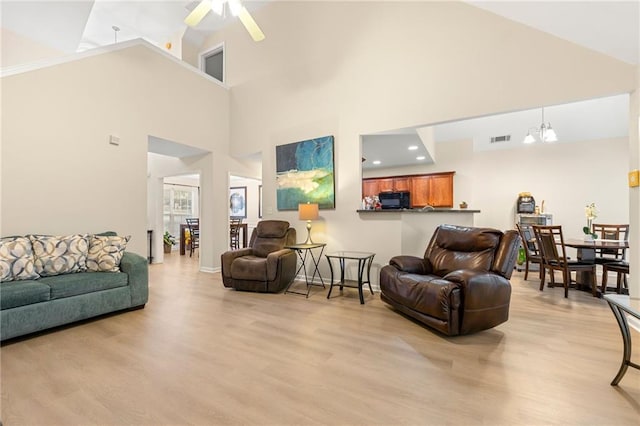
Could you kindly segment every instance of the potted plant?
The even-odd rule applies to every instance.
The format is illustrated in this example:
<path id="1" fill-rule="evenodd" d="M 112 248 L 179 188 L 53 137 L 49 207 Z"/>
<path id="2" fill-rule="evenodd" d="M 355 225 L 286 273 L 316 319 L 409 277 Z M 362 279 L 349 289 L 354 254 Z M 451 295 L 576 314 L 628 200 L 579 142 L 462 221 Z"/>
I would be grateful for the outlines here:
<path id="1" fill-rule="evenodd" d="M 164 249 L 164 253 L 170 253 L 173 245 L 177 244 L 176 243 L 175 237 L 171 235 L 168 231 L 167 231 L 166 230 L 163 236 Z"/>

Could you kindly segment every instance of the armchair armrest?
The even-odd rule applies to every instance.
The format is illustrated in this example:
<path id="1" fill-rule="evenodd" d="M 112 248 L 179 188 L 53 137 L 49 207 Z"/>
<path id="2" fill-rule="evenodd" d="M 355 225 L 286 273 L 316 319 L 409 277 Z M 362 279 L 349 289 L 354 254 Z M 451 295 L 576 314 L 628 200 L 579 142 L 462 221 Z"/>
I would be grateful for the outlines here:
<path id="1" fill-rule="evenodd" d="M 390 265 L 403 272 L 413 273 L 418 274 L 425 275 L 431 273 L 430 268 L 427 267 L 426 263 L 423 258 L 415 257 L 417 256 L 400 255 L 392 258 L 389 262 Z"/>
<path id="2" fill-rule="evenodd" d="M 502 276 L 496 273 L 483 271 L 465 270 L 455 270 L 442 278 L 459 285 L 463 296 L 463 301 L 465 312 L 482 311 L 493 309 L 497 307 L 508 307 L 510 302 L 511 288 L 510 282 Z"/>
<path id="3" fill-rule="evenodd" d="M 253 248 L 244 248 L 237 250 L 233 250 L 225 252 L 221 255 L 221 260 L 222 276 L 230 276 L 231 266 L 232 263 L 236 258 L 253 254 Z"/>
<path id="4" fill-rule="evenodd" d="M 267 255 L 267 276 L 269 280 L 273 280 L 277 276 L 279 265 L 283 262 L 288 258 L 290 262 L 294 262 L 293 263 L 294 270 L 297 262 L 296 254 L 293 250 L 289 249 L 282 249 L 272 252 Z"/>

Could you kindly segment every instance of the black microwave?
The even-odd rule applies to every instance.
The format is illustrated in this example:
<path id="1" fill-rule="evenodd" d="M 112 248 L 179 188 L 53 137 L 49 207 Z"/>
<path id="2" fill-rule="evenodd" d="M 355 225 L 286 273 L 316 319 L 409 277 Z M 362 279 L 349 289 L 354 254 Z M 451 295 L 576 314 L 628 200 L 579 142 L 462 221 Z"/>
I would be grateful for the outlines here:
<path id="1" fill-rule="evenodd" d="M 406 191 L 407 192 L 385 192 L 379 193 L 379 198 L 381 205 L 381 209 L 409 209 L 411 205 L 410 200 L 410 192 Z"/>

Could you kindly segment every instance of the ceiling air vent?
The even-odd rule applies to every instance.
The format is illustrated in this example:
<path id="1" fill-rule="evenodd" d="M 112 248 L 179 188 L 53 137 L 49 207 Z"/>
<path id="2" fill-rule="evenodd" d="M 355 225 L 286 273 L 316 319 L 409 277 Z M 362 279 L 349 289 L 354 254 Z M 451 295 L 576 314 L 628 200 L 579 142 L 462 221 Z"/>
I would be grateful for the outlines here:
<path id="1" fill-rule="evenodd" d="M 505 136 L 501 136 L 491 137 L 491 139 L 490 143 L 497 143 L 506 142 L 510 141 L 511 137 L 511 135 L 503 135 Z"/>

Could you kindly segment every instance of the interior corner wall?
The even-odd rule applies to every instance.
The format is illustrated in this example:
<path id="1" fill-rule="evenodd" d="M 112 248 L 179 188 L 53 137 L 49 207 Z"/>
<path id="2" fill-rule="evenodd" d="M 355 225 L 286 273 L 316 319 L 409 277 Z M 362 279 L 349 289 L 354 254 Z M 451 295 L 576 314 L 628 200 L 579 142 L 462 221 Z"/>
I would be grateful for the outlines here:
<path id="1" fill-rule="evenodd" d="M 25 37 L 5 28 L 0 28 L 0 38 L 1 42 L 0 57 L 0 67 L 5 68 L 32 62 L 60 57 L 64 56 L 66 53 L 62 51 L 42 44 L 29 38 Z"/>
<path id="2" fill-rule="evenodd" d="M 394 129 L 432 124 L 630 92 L 635 88 L 635 71 L 633 66 L 490 13 L 463 2 L 272 2 L 254 13 L 254 18 L 267 30 L 267 38 L 259 43 L 252 42 L 240 24 L 230 25 L 206 41 L 203 49 L 225 41 L 227 81 L 230 88 L 232 155 L 263 151 L 264 209 L 295 224 L 299 222 L 292 212 L 278 211 L 275 205 L 275 146 L 325 135 L 335 135 L 335 165 L 336 209 L 320 211 L 321 220 L 313 228 L 328 245 L 327 250 L 366 250 L 374 247 L 378 253 L 374 262 L 384 264 L 401 249 L 398 224 L 390 220 L 371 220 L 357 213 L 361 195 L 361 135 Z M 486 162 L 487 169 L 456 170 L 457 177 L 467 180 L 471 192 L 468 202 L 482 203 L 488 209 L 479 222 L 506 225 L 519 185 L 503 189 L 506 193 L 495 199 L 495 187 L 478 185 L 474 173 L 497 174 L 486 183 L 494 183 L 505 169 L 522 174 L 522 169 L 513 165 L 497 167 Z M 522 63 L 531 63 L 531 52 L 542 52 L 555 63 L 553 67 L 523 67 Z M 563 191 L 572 192 L 573 186 L 563 175 L 559 180 L 567 184 Z M 537 194 L 551 201 L 547 190 L 539 189 Z M 304 224 L 297 224 L 298 231 L 304 231 Z M 587 200 L 595 198 L 590 194 L 584 194 Z"/>
<path id="3" fill-rule="evenodd" d="M 636 89 L 632 94 L 630 98 L 629 148 L 629 170 L 640 170 L 640 66 L 636 66 Z M 640 247 L 640 187 L 630 187 L 628 190 L 630 222 L 630 247 Z M 640 265 L 640 250 L 630 250 L 629 257 L 630 271 L 628 283 L 630 296 L 636 298 L 640 298 L 640 268 L 636 265 Z"/>
<path id="4" fill-rule="evenodd" d="M 221 187 L 225 188 L 229 114 L 227 90 L 186 68 L 177 60 L 144 43 L 133 43 L 131 47 L 2 78 L 2 212 L 0 220 L 4 235 L 17 235 L 30 233 L 63 234 L 112 230 L 132 237 L 127 249 L 147 257 L 147 141 L 150 134 L 205 150 L 219 153 L 205 176 L 211 189 L 215 189 L 214 174 L 223 175 Z M 222 239 L 227 226 L 213 227 L 214 220 L 224 218 L 226 211 L 223 206 L 218 218 L 213 213 L 207 219 L 211 232 L 203 240 L 202 254 L 214 259 L 215 241 Z M 120 138 L 119 146 L 109 144 L 110 134 Z"/>

